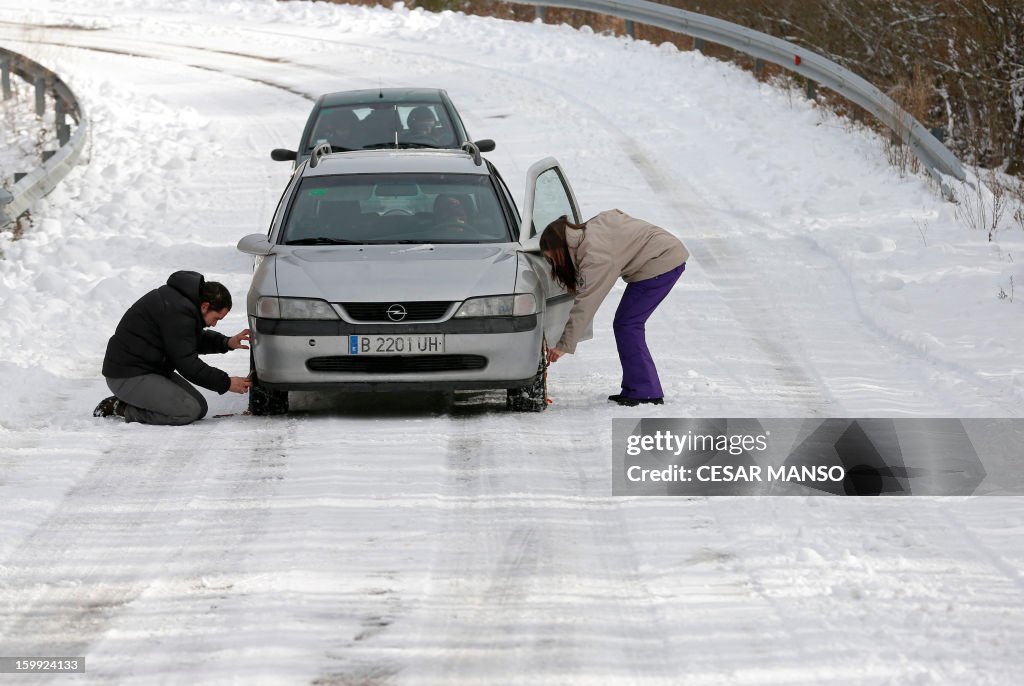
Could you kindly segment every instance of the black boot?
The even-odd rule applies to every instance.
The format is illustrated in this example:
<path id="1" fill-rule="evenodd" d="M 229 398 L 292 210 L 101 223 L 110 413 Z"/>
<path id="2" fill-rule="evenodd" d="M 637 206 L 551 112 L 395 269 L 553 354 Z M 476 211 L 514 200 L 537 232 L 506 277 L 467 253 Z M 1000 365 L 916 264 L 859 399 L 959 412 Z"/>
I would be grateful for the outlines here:
<path id="1" fill-rule="evenodd" d="M 634 407 L 640 404 L 644 404 L 661 405 L 665 403 L 662 397 L 655 398 L 630 398 L 620 394 L 608 396 L 608 400 L 616 403 L 622 406 Z"/>
<path id="2" fill-rule="evenodd" d="M 115 396 L 110 396 L 99 403 L 93 412 L 93 417 L 107 417 L 114 416 L 124 418 L 124 411 L 125 403 L 121 401 Z"/>

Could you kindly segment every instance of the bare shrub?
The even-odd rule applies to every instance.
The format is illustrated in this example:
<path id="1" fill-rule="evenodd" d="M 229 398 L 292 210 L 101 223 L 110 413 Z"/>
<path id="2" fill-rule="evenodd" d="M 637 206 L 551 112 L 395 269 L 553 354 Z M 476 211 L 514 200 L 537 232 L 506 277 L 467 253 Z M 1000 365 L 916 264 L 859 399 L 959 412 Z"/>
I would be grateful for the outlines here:
<path id="1" fill-rule="evenodd" d="M 1008 192 L 1010 196 L 1011 202 L 1014 206 L 1013 219 L 1020 228 L 1024 230 L 1024 178 L 1017 177 L 1008 187 Z"/>
<path id="2" fill-rule="evenodd" d="M 990 243 L 1000 229 L 1010 199 L 1006 187 L 992 170 L 985 172 L 975 166 L 973 177 L 966 182 L 959 184 L 959 192 L 955 194 L 956 215 L 961 224 L 972 230 L 985 232 Z"/>

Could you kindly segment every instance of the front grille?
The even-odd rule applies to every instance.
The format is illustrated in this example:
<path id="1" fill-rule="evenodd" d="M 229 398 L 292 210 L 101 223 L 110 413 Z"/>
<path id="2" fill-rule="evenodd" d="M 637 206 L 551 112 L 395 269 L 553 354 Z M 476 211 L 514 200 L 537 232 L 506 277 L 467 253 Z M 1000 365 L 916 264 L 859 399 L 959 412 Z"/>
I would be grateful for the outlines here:
<path id="1" fill-rule="evenodd" d="M 391 307 L 398 305 L 405 309 L 407 315 L 402 319 L 396 320 L 404 323 L 410 322 L 439 320 L 446 314 L 452 304 L 450 301 L 418 301 L 414 302 L 354 303 L 339 303 L 351 320 L 361 322 L 397 322 L 386 314 Z"/>
<path id="2" fill-rule="evenodd" d="M 387 374 L 437 372 L 483 369 L 487 364 L 487 358 L 476 355 L 414 355 L 410 356 L 337 356 L 310 358 L 305 364 L 310 371 L 325 372 L 375 373 Z"/>

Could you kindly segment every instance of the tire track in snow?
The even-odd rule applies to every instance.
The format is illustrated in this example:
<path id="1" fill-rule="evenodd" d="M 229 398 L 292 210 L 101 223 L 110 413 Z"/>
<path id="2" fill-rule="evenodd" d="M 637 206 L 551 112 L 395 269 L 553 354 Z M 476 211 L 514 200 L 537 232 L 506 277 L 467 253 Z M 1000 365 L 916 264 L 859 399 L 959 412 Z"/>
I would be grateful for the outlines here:
<path id="1" fill-rule="evenodd" d="M 154 448 L 154 430 L 139 426 L 128 427 L 55 509 L 0 565 L 0 637 L 4 655 L 89 655 L 92 647 L 127 615 L 154 604 L 202 604 L 210 594 L 222 594 L 231 584 L 208 580 L 227 577 L 265 526 L 275 485 L 283 476 L 282 446 L 286 444 L 289 429 L 244 427 L 228 434 L 231 444 L 224 446 L 225 435 L 218 423 L 180 430 L 194 433 Z M 102 676 L 107 672 L 101 659 L 88 665 L 91 674 Z M 158 633 L 185 629 L 161 623 L 149 629 Z M 208 621 L 203 621 L 203 633 L 210 642 L 216 638 Z M 232 626 L 222 626 L 222 633 L 230 637 Z M 191 617 L 195 614 L 177 611 L 176 616 Z"/>
<path id="2" fill-rule="evenodd" d="M 102 36 L 97 36 L 92 45 L 81 42 L 62 42 L 50 40 L 25 40 L 9 35 L 3 37 L 10 42 L 23 42 L 32 45 L 42 45 L 91 51 L 129 57 L 165 60 L 187 67 L 224 74 L 290 93 L 309 101 L 314 101 L 320 94 L 303 91 L 268 79 L 243 74 L 240 70 L 230 70 L 222 66 L 213 66 L 192 61 L 196 53 L 208 53 L 234 57 L 244 60 L 255 60 L 276 64 L 289 64 L 283 60 L 235 52 L 168 44 L 155 41 L 143 41 L 116 37 L 115 41 L 118 47 L 110 47 L 110 40 L 101 40 Z M 77 36 L 80 30 L 57 27 L 60 32 L 68 32 Z M 0 33 L 4 30 L 0 24 Z"/>
<path id="3" fill-rule="evenodd" d="M 632 678 L 648 683 L 670 683 L 674 668 L 665 661 L 664 626 L 635 566 L 630 542 L 622 533 L 621 513 L 617 503 L 580 497 L 586 473 L 573 464 L 577 451 L 588 456 L 599 450 L 596 438 L 581 446 L 556 429 L 562 443 L 535 426 L 539 420 L 535 415 L 507 416 L 485 404 L 456 415 L 448 453 L 450 481 L 446 487 L 454 499 L 454 507 L 446 510 L 431 571 L 430 615 L 411 618 L 419 633 L 412 642 L 432 658 L 418 670 L 412 683 L 439 683 L 447 677 L 471 683 L 506 683 L 510 675 L 525 683 L 565 683 L 586 674 L 591 664 L 606 663 L 609 678 Z M 500 440 L 512 422 L 518 425 L 514 444 Z M 548 456 L 551 449 L 557 454 L 566 456 L 556 460 Z"/>
<path id="4" fill-rule="evenodd" d="M 124 435 L 101 457 L 85 477 L 63 499 L 56 511 L 37 527 L 8 558 L 0 578 L 5 597 L 3 617 L 4 654 L 15 655 L 86 655 L 86 647 L 105 630 L 115 613 L 141 593 L 147 583 L 133 565 L 117 561 L 127 551 L 147 551 L 142 567 L 152 573 L 164 558 L 158 546 L 152 547 L 166 519 L 168 495 L 181 488 L 182 482 L 195 479 L 197 455 L 205 445 L 205 435 L 195 442 L 174 443 L 154 452 L 149 431 L 137 435 Z M 116 503 L 109 507 L 97 506 L 105 497 Z"/>

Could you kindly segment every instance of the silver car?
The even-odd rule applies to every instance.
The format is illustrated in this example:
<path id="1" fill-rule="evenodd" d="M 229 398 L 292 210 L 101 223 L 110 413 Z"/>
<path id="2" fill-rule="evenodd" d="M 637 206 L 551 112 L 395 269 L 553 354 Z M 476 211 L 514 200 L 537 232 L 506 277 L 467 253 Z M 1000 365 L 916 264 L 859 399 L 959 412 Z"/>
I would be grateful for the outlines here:
<path id="1" fill-rule="evenodd" d="M 272 159 L 280 161 L 292 160 L 295 168 L 308 158 L 313 149 L 322 143 L 329 142 L 334 151 L 382 148 L 459 148 L 470 139 L 459 114 L 445 90 L 426 88 L 378 88 L 330 93 L 319 96 L 308 117 L 297 150 L 276 149 L 271 152 Z M 489 152 L 495 149 L 494 140 L 484 139 L 474 143 L 481 152 Z"/>
<path id="2" fill-rule="evenodd" d="M 268 233 L 245 236 L 237 245 L 241 251 L 256 256 L 254 276 L 246 301 L 252 337 L 250 411 L 257 415 L 287 413 L 289 391 L 327 389 L 367 391 L 506 389 L 509 410 L 542 412 L 546 407 L 545 345 L 558 339 L 573 299 L 553 281 L 548 264 L 540 254 L 537 230 L 562 214 L 579 222 L 578 205 L 557 161 L 548 157 L 529 168 L 522 216 L 496 168 L 470 143 L 465 150 L 388 150 L 333 153 L 324 145 L 296 170 L 279 203 Z"/>

